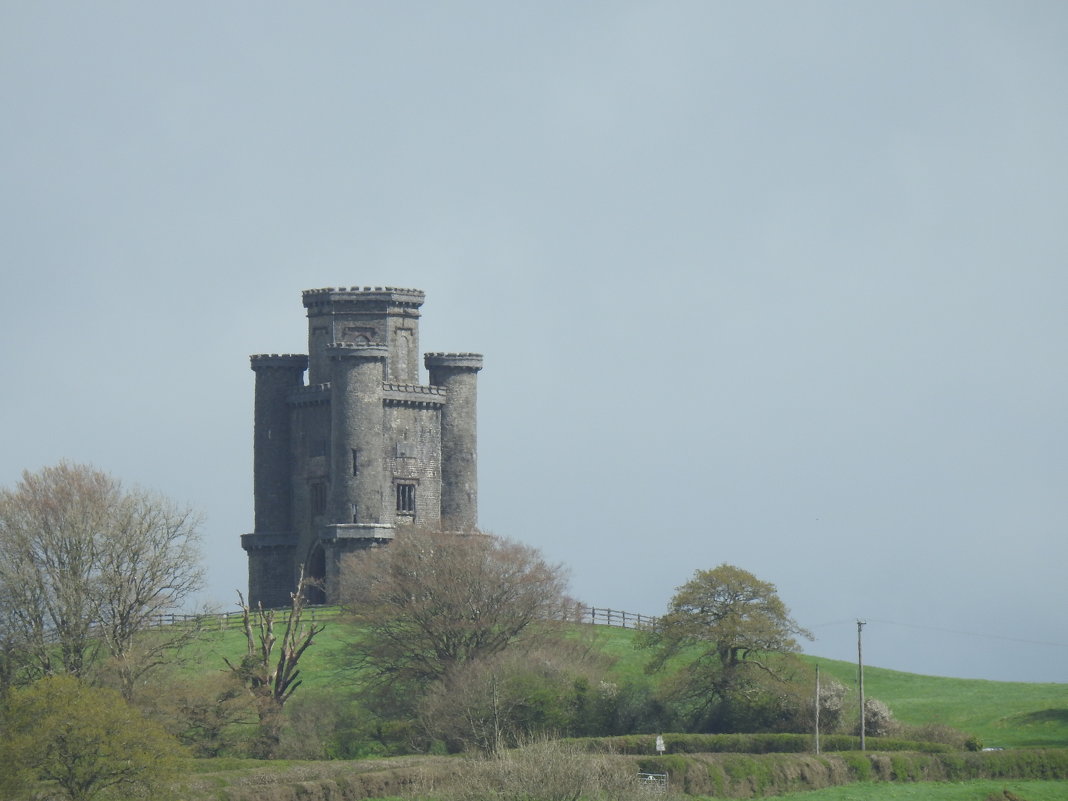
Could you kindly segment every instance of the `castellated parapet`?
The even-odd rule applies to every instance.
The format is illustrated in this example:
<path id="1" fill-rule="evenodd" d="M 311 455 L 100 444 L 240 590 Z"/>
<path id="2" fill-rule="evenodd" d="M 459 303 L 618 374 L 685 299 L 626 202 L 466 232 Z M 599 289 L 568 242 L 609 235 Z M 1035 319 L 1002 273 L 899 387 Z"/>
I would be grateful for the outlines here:
<path id="1" fill-rule="evenodd" d="M 344 555 L 391 541 L 398 526 L 412 525 L 461 531 L 477 526 L 476 383 L 483 356 L 475 353 L 429 353 L 424 357 L 430 383 L 420 383 L 418 322 L 425 295 L 420 290 L 389 287 L 351 287 L 307 290 L 302 295 L 308 318 L 308 354 L 263 354 L 250 357 L 255 379 L 254 460 L 255 530 L 241 538 L 249 559 L 249 601 L 269 607 L 287 605 L 302 563 L 308 575 L 323 580 L 323 589 L 312 601 L 336 601 Z"/>

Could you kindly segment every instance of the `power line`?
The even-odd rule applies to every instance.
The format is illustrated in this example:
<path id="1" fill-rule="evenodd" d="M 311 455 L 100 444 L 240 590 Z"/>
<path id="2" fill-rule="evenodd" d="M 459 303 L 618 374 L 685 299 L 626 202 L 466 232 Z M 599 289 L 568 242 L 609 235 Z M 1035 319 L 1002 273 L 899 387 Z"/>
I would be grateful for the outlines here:
<path id="1" fill-rule="evenodd" d="M 866 622 L 873 623 L 878 623 L 903 627 L 969 636 L 979 638 L 1014 642 L 1024 644 L 1060 647 L 1068 647 L 1068 643 L 1037 640 L 1001 635 L 966 631 L 949 628 L 871 618 L 866 618 Z M 849 624 L 855 625 L 856 619 L 845 619 L 837 621 L 832 621 L 812 626 L 810 628 L 819 628 Z"/>
<path id="2" fill-rule="evenodd" d="M 891 625 L 955 634 L 987 639 L 1001 640 L 1026 644 L 1062 647 L 1068 647 L 1068 643 L 1062 642 L 1045 641 L 1001 635 L 966 631 L 948 628 L 875 619 L 869 618 L 868 621 Z"/>

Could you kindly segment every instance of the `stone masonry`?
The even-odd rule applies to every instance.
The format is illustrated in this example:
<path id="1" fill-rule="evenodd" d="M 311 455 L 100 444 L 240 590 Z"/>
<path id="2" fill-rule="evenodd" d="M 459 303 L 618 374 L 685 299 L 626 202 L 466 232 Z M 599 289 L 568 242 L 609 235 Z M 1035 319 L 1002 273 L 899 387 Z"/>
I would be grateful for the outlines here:
<path id="1" fill-rule="evenodd" d="M 424 358 L 430 383 L 420 384 L 418 323 L 425 294 L 419 290 L 382 287 L 308 289 L 302 296 L 308 319 L 308 355 L 252 355 L 250 364 L 255 374 L 254 450 L 254 531 L 241 537 L 249 562 L 249 603 L 273 607 L 288 605 L 301 565 L 324 585 L 310 600 L 333 603 L 337 596 L 344 555 L 389 542 L 398 526 L 413 525 L 454 531 L 471 530 L 477 526 L 476 417 L 477 372 L 483 367 L 480 353 L 427 353 Z"/>

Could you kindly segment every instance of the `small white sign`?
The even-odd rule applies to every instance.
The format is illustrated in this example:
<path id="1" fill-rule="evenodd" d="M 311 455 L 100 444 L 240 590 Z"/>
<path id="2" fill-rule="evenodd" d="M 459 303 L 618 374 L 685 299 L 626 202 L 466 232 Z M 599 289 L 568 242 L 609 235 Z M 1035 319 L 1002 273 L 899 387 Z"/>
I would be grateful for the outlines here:
<path id="1" fill-rule="evenodd" d="M 662 736 L 658 735 L 656 739 L 656 750 L 658 753 L 662 753 L 666 750 L 664 740 Z"/>

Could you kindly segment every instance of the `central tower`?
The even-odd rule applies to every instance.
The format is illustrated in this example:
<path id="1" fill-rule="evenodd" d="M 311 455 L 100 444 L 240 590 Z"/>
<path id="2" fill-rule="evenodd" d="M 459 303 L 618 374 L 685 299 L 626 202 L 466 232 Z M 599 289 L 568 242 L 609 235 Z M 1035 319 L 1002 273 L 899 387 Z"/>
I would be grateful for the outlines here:
<path id="1" fill-rule="evenodd" d="M 429 353 L 424 360 L 430 376 L 429 384 L 420 384 L 418 323 L 425 294 L 419 290 L 384 287 L 310 289 L 302 294 L 308 318 L 308 355 L 257 355 L 250 358 L 256 377 L 254 437 L 254 486 L 256 514 L 254 532 L 242 536 L 242 545 L 249 556 L 249 601 L 275 607 L 287 604 L 302 563 L 309 574 L 323 580 L 322 602 L 336 599 L 345 554 L 390 541 L 397 526 L 413 525 L 459 531 L 475 529 L 477 522 L 476 380 L 483 356 L 472 353 Z"/>

